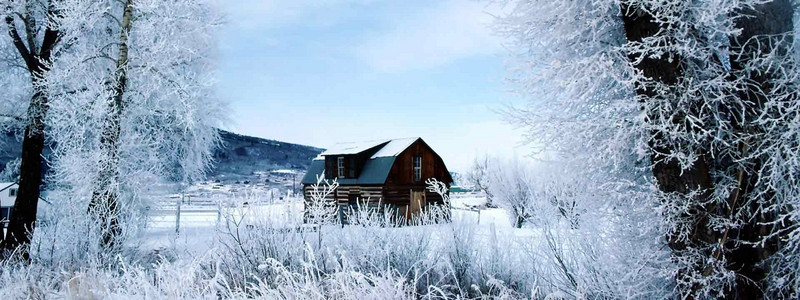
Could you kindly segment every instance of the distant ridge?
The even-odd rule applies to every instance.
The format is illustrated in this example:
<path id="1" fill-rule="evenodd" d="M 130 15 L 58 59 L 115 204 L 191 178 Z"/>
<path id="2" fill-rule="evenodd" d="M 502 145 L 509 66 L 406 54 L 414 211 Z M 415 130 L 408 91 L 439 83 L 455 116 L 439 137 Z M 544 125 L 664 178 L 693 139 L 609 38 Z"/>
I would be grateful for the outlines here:
<path id="1" fill-rule="evenodd" d="M 253 177 L 258 172 L 266 172 L 274 170 L 286 169 L 301 172 L 305 172 L 314 158 L 325 150 L 324 149 L 303 145 L 283 142 L 274 140 L 242 135 L 222 130 L 218 130 L 224 145 L 214 152 L 214 166 L 209 173 L 209 178 L 224 181 L 231 181 L 246 180 Z"/>
<path id="2" fill-rule="evenodd" d="M 254 182 L 260 178 L 256 172 L 269 172 L 275 170 L 292 170 L 303 173 L 309 166 L 311 161 L 324 150 L 314 147 L 242 135 L 220 129 L 219 131 L 223 146 L 214 151 L 214 162 L 208 174 L 209 180 L 219 180 L 223 182 L 231 182 L 248 180 Z M 11 132 L 0 133 L 0 173 L 5 167 L 8 162 L 21 156 L 21 133 Z M 47 159 L 51 153 L 48 146 L 44 154 Z M 46 167 L 42 172 L 47 172 Z"/>

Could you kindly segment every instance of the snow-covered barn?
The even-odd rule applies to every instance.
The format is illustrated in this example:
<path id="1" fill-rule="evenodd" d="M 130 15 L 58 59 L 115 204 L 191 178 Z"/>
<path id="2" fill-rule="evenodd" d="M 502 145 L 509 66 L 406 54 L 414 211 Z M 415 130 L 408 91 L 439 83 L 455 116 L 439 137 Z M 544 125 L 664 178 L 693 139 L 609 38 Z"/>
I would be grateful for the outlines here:
<path id="1" fill-rule="evenodd" d="M 453 180 L 441 157 L 426 143 L 420 137 L 410 138 L 353 143 L 341 143 L 325 151 L 313 160 L 309 169 L 302 180 L 304 196 L 307 202 L 310 198 L 311 185 L 316 183 L 317 176 L 323 175 L 328 179 L 336 178 L 340 185 L 336 192 L 331 195 L 329 200 L 338 204 L 340 209 L 356 205 L 357 201 L 374 206 L 381 204 L 389 207 L 409 219 L 418 214 L 425 206 L 444 203 L 441 196 L 427 190 L 425 180 L 433 178 L 450 185 Z"/>

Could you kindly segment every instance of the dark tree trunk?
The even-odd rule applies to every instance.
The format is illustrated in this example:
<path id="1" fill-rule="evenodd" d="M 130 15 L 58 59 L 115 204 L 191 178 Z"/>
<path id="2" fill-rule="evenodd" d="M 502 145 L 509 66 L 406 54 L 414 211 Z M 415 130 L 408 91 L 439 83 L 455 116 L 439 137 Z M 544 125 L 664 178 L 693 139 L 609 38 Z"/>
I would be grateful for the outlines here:
<path id="1" fill-rule="evenodd" d="M 42 180 L 42 156 L 45 140 L 45 129 L 44 122 L 46 118 L 48 107 L 48 99 L 43 89 L 44 79 L 49 69 L 52 51 L 60 41 L 61 37 L 60 32 L 50 23 L 59 14 L 50 3 L 47 12 L 48 18 L 48 23 L 38 50 L 34 41 L 36 37 L 35 26 L 35 21 L 30 10 L 32 6 L 28 4 L 23 22 L 26 24 L 26 38 L 29 45 L 25 44 L 16 27 L 15 15 L 8 7 L 5 20 L 12 42 L 26 66 L 29 72 L 34 92 L 31 98 L 27 113 L 27 123 L 22 148 L 19 189 L 12 212 L 7 234 L 0 244 L 0 249 L 10 250 L 30 243 L 30 236 L 34 231 Z M 23 248 L 22 256 L 28 259 L 28 252 Z"/>
<path id="2" fill-rule="evenodd" d="M 737 12 L 738 16 L 748 16 L 737 18 L 736 27 L 742 30 L 741 35 L 731 39 L 731 45 L 734 50 L 743 54 L 730 56 L 732 72 L 745 75 L 749 85 L 745 86 L 738 96 L 750 105 L 743 110 L 743 120 L 740 130 L 745 136 L 758 136 L 761 132 L 753 123 L 764 111 L 764 104 L 768 101 L 767 96 L 774 88 L 769 81 L 782 75 L 764 69 L 754 70 L 745 70 L 748 63 L 757 57 L 774 50 L 780 55 L 788 55 L 793 39 L 793 8 L 790 0 L 777 0 Z M 756 157 L 749 165 L 741 166 L 740 192 L 731 201 L 732 212 L 748 216 L 743 225 L 737 228 L 730 229 L 726 236 L 732 237 L 723 241 L 726 259 L 730 262 L 729 269 L 738 271 L 736 289 L 730 293 L 730 299 L 762 299 L 767 285 L 765 279 L 769 269 L 768 260 L 778 249 L 778 238 L 774 237 L 761 244 L 763 239 L 776 230 L 770 226 L 764 225 L 776 221 L 777 217 L 774 212 L 766 212 L 759 210 L 759 204 L 754 200 L 759 198 L 752 193 L 763 192 L 762 197 L 769 199 L 775 194 L 770 191 L 753 191 L 759 179 L 758 171 L 768 157 Z M 748 139 L 739 146 L 745 151 L 749 146 L 744 143 L 759 144 L 757 140 Z"/>
<path id="3" fill-rule="evenodd" d="M 775 221 L 774 213 L 761 211 L 753 193 L 760 192 L 769 195 L 769 191 L 754 191 L 759 179 L 757 171 L 765 158 L 761 157 L 742 162 L 711 160 L 711 154 L 697 145 L 683 145 L 694 148 L 700 159 L 686 170 L 675 162 L 665 161 L 663 156 L 671 151 L 667 143 L 660 143 L 665 138 L 654 132 L 651 141 L 653 173 L 661 192 L 683 195 L 693 191 L 701 191 L 695 199 L 690 199 L 695 204 L 684 217 L 692 221 L 693 228 L 688 240 L 667 237 L 674 256 L 681 256 L 682 251 L 690 247 L 714 252 L 704 253 L 715 259 L 723 255 L 727 262 L 727 268 L 737 274 L 735 289 L 724 291 L 729 299 L 761 299 L 766 285 L 767 260 L 778 248 L 776 238 L 759 245 L 764 237 L 776 230 L 760 224 Z M 762 113 L 767 94 L 771 91 L 770 80 L 781 74 L 771 74 L 765 70 L 744 71 L 745 65 L 752 59 L 778 47 L 781 54 L 787 54 L 792 38 L 776 44 L 776 38 L 766 36 L 793 32 L 793 9 L 789 0 L 778 0 L 736 13 L 736 26 L 743 30 L 741 35 L 731 40 L 731 46 L 736 54 L 741 49 L 744 55 L 735 55 L 731 57 L 732 76 L 747 76 L 748 84 L 738 96 L 750 104 L 741 112 L 731 112 L 730 119 L 738 136 L 758 136 L 758 129 L 752 122 Z M 644 57 L 636 67 L 651 80 L 669 85 L 680 84 L 680 78 L 684 76 L 679 57 Z M 626 36 L 629 41 L 640 41 L 658 33 L 662 28 L 646 10 L 630 7 L 622 3 L 623 20 Z M 737 185 L 725 205 L 715 205 L 713 201 L 709 201 L 714 184 L 711 175 L 711 169 L 732 172 Z M 693 297 L 697 286 L 683 284 L 685 276 L 710 275 L 711 266 L 694 265 L 678 273 L 678 280 L 683 296 Z M 737 218 L 745 222 L 740 227 L 728 229 L 720 233 L 709 228 L 709 217 L 714 215 L 724 218 Z M 668 101 L 646 86 L 639 86 L 636 93 L 656 105 L 661 101 Z M 740 144 L 735 146 L 741 157 L 748 156 L 748 144 L 755 145 L 759 142 L 745 139 Z M 754 38 L 761 36 L 762 42 L 758 48 L 753 44 Z M 639 54 L 631 54 L 630 61 L 637 61 Z M 733 111 L 739 108 L 729 108 Z"/>
<path id="4" fill-rule="evenodd" d="M 690 202 L 695 203 L 682 218 L 689 220 L 693 225 L 688 239 L 680 238 L 678 233 L 667 237 L 668 243 L 674 256 L 680 257 L 687 248 L 701 248 L 717 240 L 719 234 L 708 227 L 709 214 L 714 211 L 714 204 L 705 204 L 711 195 L 713 185 L 708 155 L 705 150 L 694 145 L 687 145 L 689 149 L 694 149 L 699 158 L 686 170 L 675 160 L 668 160 L 667 157 L 673 150 L 666 138 L 657 132 L 653 132 L 650 140 L 652 171 L 658 187 L 661 192 L 682 197 L 692 192 L 699 191 Z M 681 63 L 681 58 L 676 55 L 664 54 L 659 57 L 634 53 L 629 55 L 632 62 L 640 61 L 636 66 L 649 80 L 671 86 L 679 84 L 684 72 Z M 645 9 L 630 6 L 623 2 L 621 6 L 623 24 L 627 41 L 640 42 L 659 33 L 662 29 L 654 17 Z M 648 120 L 656 120 L 659 102 L 673 101 L 669 98 L 676 95 L 670 93 L 664 97 L 647 85 L 641 85 L 637 87 L 636 93 L 644 98 L 648 108 Z M 689 283 L 688 277 L 702 272 L 704 266 L 696 265 L 680 271 L 676 279 L 683 294 L 689 295 L 698 288 Z M 680 125 L 682 116 L 677 116 L 671 121 Z"/>
<path id="5" fill-rule="evenodd" d="M 40 187 L 42 183 L 42 156 L 45 138 L 43 130 L 43 120 L 37 115 L 26 128 L 23 140 L 21 162 L 19 188 L 12 212 L 7 234 L 2 243 L 4 249 L 11 250 L 21 245 L 30 244 L 30 236 L 33 232 L 37 213 L 38 200 L 40 196 Z M 42 93 L 38 92 L 32 97 L 31 110 L 43 103 L 46 103 L 46 99 Z M 27 259 L 27 251 L 23 250 L 22 255 Z"/>
<path id="6" fill-rule="evenodd" d="M 652 150 L 651 159 L 653 163 L 652 171 L 660 190 L 665 193 L 674 193 L 685 194 L 697 190 L 706 191 L 698 197 L 708 197 L 708 192 L 712 185 L 709 164 L 705 153 L 700 153 L 699 159 L 685 171 L 676 160 L 666 160 L 666 155 L 673 152 L 661 134 L 654 132 L 650 144 Z M 642 71 L 644 75 L 654 81 L 669 85 L 678 84 L 683 72 L 680 62 L 681 58 L 673 56 L 671 59 L 665 54 L 661 57 L 644 57 L 635 67 Z M 652 16 L 643 10 L 623 5 L 623 20 L 626 36 L 629 41 L 641 41 L 645 38 L 653 36 L 661 29 Z M 645 86 L 639 86 L 636 92 L 654 103 L 660 101 L 671 101 L 663 98 L 650 88 Z M 686 246 L 676 241 L 671 247 L 681 250 Z M 656 111 L 649 111 L 648 116 L 651 120 L 656 118 Z M 639 59 L 638 54 L 632 54 L 630 58 L 633 62 Z M 705 209 L 698 207 L 697 215 L 700 216 Z M 680 120 L 672 120 L 677 124 Z M 695 147 L 699 152 L 703 150 Z"/>

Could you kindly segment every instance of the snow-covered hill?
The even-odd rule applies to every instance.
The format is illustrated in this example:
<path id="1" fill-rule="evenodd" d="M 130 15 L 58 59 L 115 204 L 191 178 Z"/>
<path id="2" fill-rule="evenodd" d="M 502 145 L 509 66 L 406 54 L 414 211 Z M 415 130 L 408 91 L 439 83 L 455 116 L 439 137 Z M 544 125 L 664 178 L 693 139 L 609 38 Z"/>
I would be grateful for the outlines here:
<path id="1" fill-rule="evenodd" d="M 298 173 L 304 173 L 314 157 L 321 153 L 324 149 L 241 135 L 221 130 L 220 134 L 223 141 L 223 147 L 217 150 L 214 155 L 215 161 L 214 166 L 209 175 L 209 179 L 225 182 L 245 181 L 258 182 L 274 177 L 273 180 L 291 176 Z"/>
<path id="2" fill-rule="evenodd" d="M 278 185 L 285 181 L 290 184 L 294 176 L 302 176 L 313 158 L 324 150 L 319 148 L 241 135 L 226 131 L 220 130 L 223 146 L 214 152 L 214 165 L 208 174 L 209 180 L 227 183 L 243 182 L 258 183 L 265 183 L 269 185 Z M 8 132 L 0 135 L 0 172 L 5 169 L 8 162 L 20 157 L 21 147 L 21 134 Z M 45 150 L 45 156 L 49 156 L 50 151 Z"/>

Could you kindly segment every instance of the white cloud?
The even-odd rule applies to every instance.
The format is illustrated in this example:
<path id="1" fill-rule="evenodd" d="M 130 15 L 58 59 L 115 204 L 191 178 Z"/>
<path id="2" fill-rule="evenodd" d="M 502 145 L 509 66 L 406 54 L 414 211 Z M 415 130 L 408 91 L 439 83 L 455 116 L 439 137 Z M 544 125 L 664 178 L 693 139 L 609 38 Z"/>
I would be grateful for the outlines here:
<path id="1" fill-rule="evenodd" d="M 457 60 L 477 55 L 491 55 L 499 52 L 501 43 L 499 38 L 495 37 L 488 26 L 492 21 L 492 16 L 486 12 L 486 7 L 479 2 L 467 0 L 448 0 L 419 13 L 395 21 L 393 29 L 358 46 L 355 52 L 360 59 L 375 69 L 386 72 L 397 72 L 441 66 Z"/>

